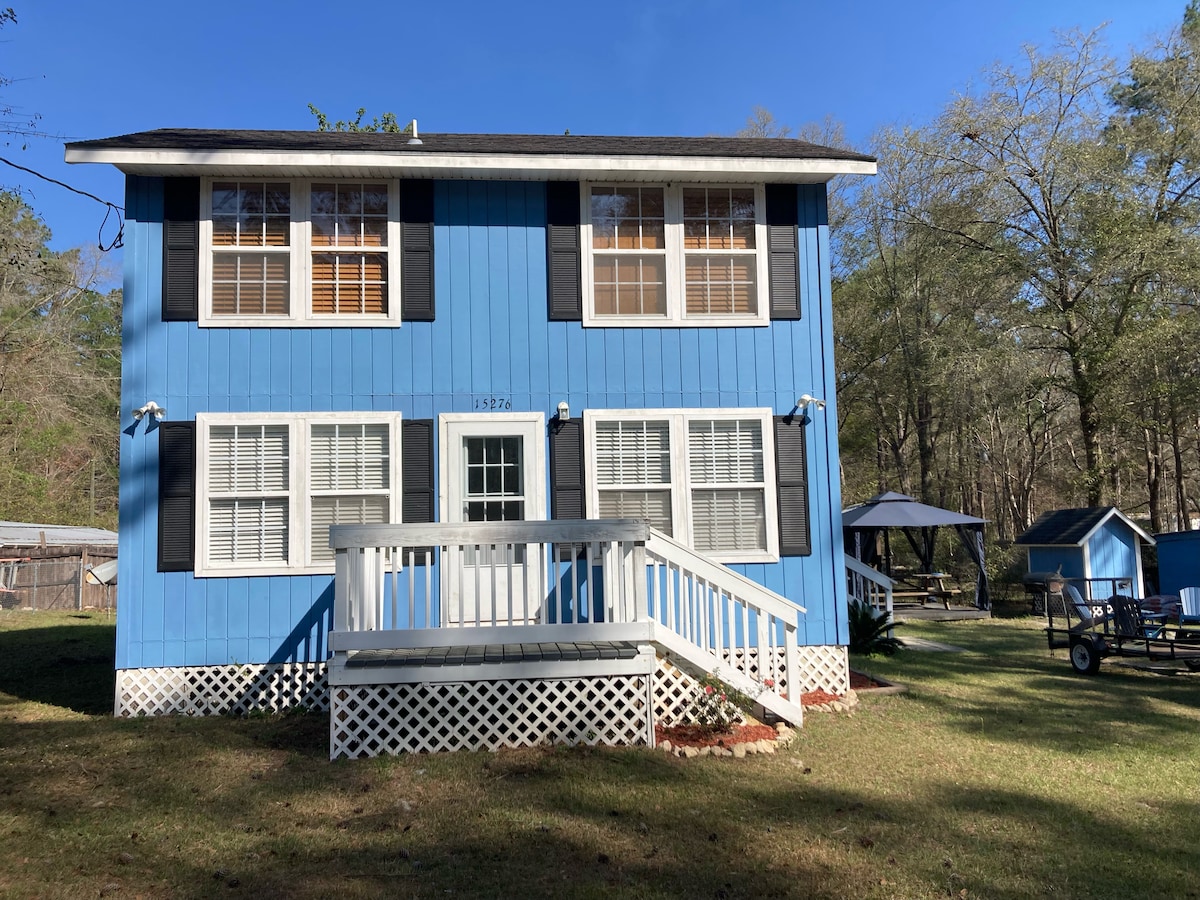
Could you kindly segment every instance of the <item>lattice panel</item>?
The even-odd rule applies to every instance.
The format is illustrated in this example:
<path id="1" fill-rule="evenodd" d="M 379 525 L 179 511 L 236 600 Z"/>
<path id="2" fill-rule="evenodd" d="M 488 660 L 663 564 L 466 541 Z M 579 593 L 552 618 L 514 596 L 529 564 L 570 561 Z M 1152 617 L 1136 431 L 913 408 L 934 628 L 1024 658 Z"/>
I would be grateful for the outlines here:
<path id="1" fill-rule="evenodd" d="M 802 673 L 801 692 L 820 690 L 836 694 L 845 694 L 849 688 L 848 658 L 845 646 L 802 646 L 798 648 L 799 665 Z M 759 679 L 759 648 L 749 648 L 745 668 L 752 678 Z M 790 692 L 786 676 L 780 674 L 777 679 L 777 690 L 783 693 Z M 731 652 L 738 668 L 743 668 L 744 650 L 737 648 Z M 784 648 L 777 648 L 775 652 L 778 661 L 776 672 L 784 672 L 783 662 Z"/>
<path id="2" fill-rule="evenodd" d="M 802 672 L 801 692 L 820 690 L 835 694 L 845 694 L 849 688 L 848 659 L 845 646 L 803 646 L 798 648 L 799 661 Z M 669 727 L 682 721 L 698 690 L 698 681 L 666 659 L 659 657 L 654 680 L 654 711 L 657 723 Z M 733 651 L 729 668 L 743 669 L 754 679 L 759 680 L 758 648 L 749 648 L 747 664 L 743 666 L 744 651 L 740 648 Z M 790 697 L 787 679 L 780 675 L 776 690 Z M 783 651 L 781 647 L 777 652 L 779 660 L 778 672 L 783 672 Z"/>
<path id="3" fill-rule="evenodd" d="M 299 708 L 322 711 L 328 709 L 328 685 L 325 663 L 277 664 L 145 668 L 117 670 L 115 714 L 119 717 L 147 715 L 205 715 L 244 714 L 263 711 L 276 712 Z"/>
<path id="4" fill-rule="evenodd" d="M 656 724 L 667 727 L 683 723 L 699 691 L 699 682 L 672 662 L 660 656 L 654 676 L 654 712 Z"/>
<path id="5" fill-rule="evenodd" d="M 429 752 L 535 746 L 545 743 L 607 745 L 651 744 L 653 736 L 650 717 L 650 677 L 643 675 L 544 680 L 481 681 L 456 683 L 337 686 L 332 689 L 330 758 L 358 758 L 406 752 Z"/>

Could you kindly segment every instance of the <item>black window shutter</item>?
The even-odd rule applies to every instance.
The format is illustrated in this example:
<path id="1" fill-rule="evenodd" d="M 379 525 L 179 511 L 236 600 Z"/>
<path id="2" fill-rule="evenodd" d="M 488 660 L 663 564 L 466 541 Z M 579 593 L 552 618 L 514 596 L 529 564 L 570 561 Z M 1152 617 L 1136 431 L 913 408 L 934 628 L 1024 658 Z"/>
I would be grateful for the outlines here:
<path id="1" fill-rule="evenodd" d="M 785 556 L 806 556 L 812 554 L 810 525 L 805 416 L 798 415 L 774 418 L 776 466 L 778 489 L 778 512 L 780 539 L 780 555 Z"/>
<path id="2" fill-rule="evenodd" d="M 555 419 L 550 426 L 551 512 L 551 519 L 585 519 L 584 488 L 583 423 L 578 419 L 562 421 Z"/>
<path id="3" fill-rule="evenodd" d="M 581 262 L 580 237 L 580 186 L 578 182 L 548 182 L 546 188 L 547 224 L 546 230 L 548 277 L 548 316 L 551 321 L 580 321 L 582 317 Z"/>
<path id="4" fill-rule="evenodd" d="M 194 422 L 162 422 L 158 424 L 159 442 L 158 503 L 158 571 L 162 572 L 195 570 L 196 427 Z"/>
<path id="5" fill-rule="evenodd" d="M 799 283 L 798 216 L 798 188 L 792 184 L 772 184 L 766 186 L 766 214 L 769 272 L 769 310 L 771 319 L 801 319 Z"/>
<path id="6" fill-rule="evenodd" d="M 200 178 L 164 178 L 162 296 L 162 321 L 198 321 L 199 220 L 200 190 Z"/>
<path id="7" fill-rule="evenodd" d="M 400 181 L 401 255 L 401 318 L 405 321 L 433 321 L 435 317 L 434 284 L 434 181 L 409 179 Z"/>
<path id="8" fill-rule="evenodd" d="M 435 522 L 434 459 L 434 421 L 430 419 L 402 420 L 401 427 L 402 457 L 402 485 L 401 489 L 402 519 L 404 523 Z M 416 564 L 423 564 L 427 558 L 432 559 L 432 547 L 414 547 Z M 405 552 L 403 562 L 408 565 L 409 556 Z"/>

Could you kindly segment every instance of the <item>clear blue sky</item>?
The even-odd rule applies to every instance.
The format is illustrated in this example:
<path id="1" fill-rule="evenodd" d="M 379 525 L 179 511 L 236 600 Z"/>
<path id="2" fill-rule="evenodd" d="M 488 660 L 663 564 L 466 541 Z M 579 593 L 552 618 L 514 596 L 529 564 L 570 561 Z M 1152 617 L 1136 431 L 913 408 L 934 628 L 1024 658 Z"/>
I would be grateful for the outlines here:
<path id="1" fill-rule="evenodd" d="M 566 2 L 414 2 L 318 4 L 307 0 L 209 0 L 205 4 L 167 0 L 118 0 L 109 4 L 73 0 L 2 0 L 15 8 L 19 21 L 0 30 L 0 74 L 15 79 L 0 99 L 42 117 L 41 127 L 57 137 L 9 142 L 0 155 L 120 204 L 123 200 L 122 176 L 112 167 L 65 165 L 62 143 L 165 127 L 308 129 L 316 127 L 306 105 L 311 101 L 333 118 L 345 118 L 364 105 L 370 116 L 392 110 L 403 123 L 415 116 L 423 132 L 490 132 L 697 135 L 733 133 L 759 104 L 792 127 L 830 115 L 845 123 L 849 140 L 862 150 L 880 125 L 926 122 L 992 63 L 1018 61 L 1022 44 L 1047 44 L 1056 30 L 1097 27 L 1107 22 L 1106 42 L 1117 57 L 1180 23 L 1187 0 L 792 0 L 724 0 L 613 0 L 601 5 Z M 95 243 L 104 207 L 0 165 L 0 186 L 27 188 L 27 199 L 52 228 L 55 249 Z"/>

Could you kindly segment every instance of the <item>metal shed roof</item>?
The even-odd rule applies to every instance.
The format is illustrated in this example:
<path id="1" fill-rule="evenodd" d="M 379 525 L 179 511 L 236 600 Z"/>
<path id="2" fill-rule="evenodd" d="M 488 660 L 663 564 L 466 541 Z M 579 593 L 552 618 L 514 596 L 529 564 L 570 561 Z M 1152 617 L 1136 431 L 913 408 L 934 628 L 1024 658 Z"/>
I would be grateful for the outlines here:
<path id="1" fill-rule="evenodd" d="M 38 524 L 0 521 L 0 546 L 11 547 L 68 546 L 82 545 L 99 546 L 117 546 L 118 534 L 109 530 L 85 526 Z"/>

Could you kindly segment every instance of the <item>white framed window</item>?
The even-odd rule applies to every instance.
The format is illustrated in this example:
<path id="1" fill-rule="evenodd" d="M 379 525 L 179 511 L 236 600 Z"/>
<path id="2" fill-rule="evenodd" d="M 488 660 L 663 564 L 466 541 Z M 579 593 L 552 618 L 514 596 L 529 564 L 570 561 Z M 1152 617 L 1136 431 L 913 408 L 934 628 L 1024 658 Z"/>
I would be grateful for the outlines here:
<path id="1" fill-rule="evenodd" d="M 216 413 L 197 415 L 197 576 L 321 573 L 333 571 L 334 553 L 328 546 L 328 527 L 337 524 L 374 524 L 400 521 L 400 415 L 396 413 Z"/>
<path id="2" fill-rule="evenodd" d="M 653 184 L 584 184 L 581 189 L 584 326 L 660 327 L 665 325 L 769 325 L 767 243 L 765 217 L 765 187 L 761 185 Z"/>
<path id="3" fill-rule="evenodd" d="M 202 183 L 200 233 L 200 325 L 212 327 L 329 326 L 398 325 L 400 321 L 400 235 L 398 182 L 394 180 L 206 179 Z"/>
<path id="4" fill-rule="evenodd" d="M 584 412 L 586 468 L 588 475 L 588 516 L 598 518 L 641 518 L 694 549 L 721 561 L 762 562 L 778 560 L 777 498 L 771 409 L 588 410 Z"/>

